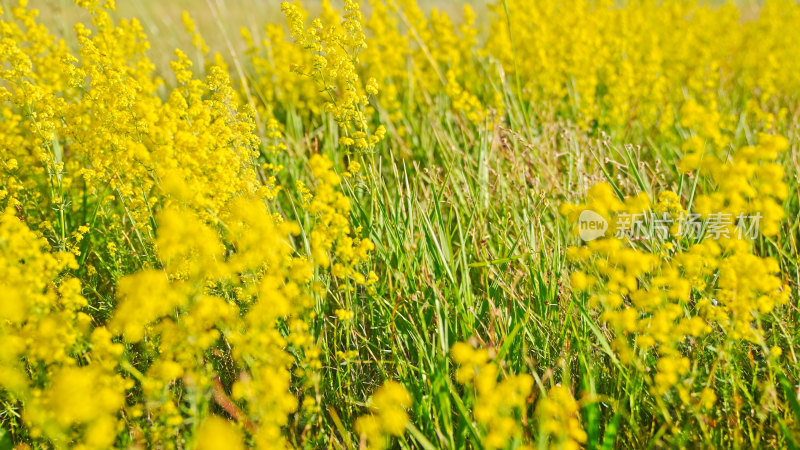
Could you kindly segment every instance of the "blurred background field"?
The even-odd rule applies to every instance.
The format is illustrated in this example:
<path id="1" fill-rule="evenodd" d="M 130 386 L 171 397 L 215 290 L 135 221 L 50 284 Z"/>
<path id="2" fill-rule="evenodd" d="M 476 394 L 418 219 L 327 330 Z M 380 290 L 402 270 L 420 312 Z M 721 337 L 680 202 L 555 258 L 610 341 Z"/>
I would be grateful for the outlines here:
<path id="1" fill-rule="evenodd" d="M 234 51 L 242 51 L 245 46 L 240 34 L 242 27 L 246 28 L 258 39 L 266 23 L 282 23 L 286 20 L 280 10 L 281 0 L 117 0 L 115 14 L 116 18 L 136 18 L 142 25 L 145 33 L 149 36 L 151 45 L 151 57 L 162 69 L 172 56 L 174 49 L 179 48 L 187 51 L 192 49 L 192 37 L 186 32 L 182 19 L 183 11 L 189 12 L 196 24 L 198 30 L 205 38 L 212 52 L 218 52 L 228 61 L 231 53 L 223 36 L 223 31 L 227 36 Z M 42 22 L 50 28 L 54 35 L 62 37 L 70 44 L 74 44 L 74 33 L 70 26 L 78 21 L 88 22 L 90 17 L 87 11 L 77 7 L 73 0 L 29 0 L 29 7 L 39 10 Z M 437 9 L 460 21 L 464 4 L 471 4 L 478 13 L 478 22 L 486 15 L 486 2 L 479 0 L 420 0 L 419 4 L 424 10 Z M 320 1 L 304 1 L 303 5 L 313 17 L 319 10 Z M 338 8 L 339 4 L 335 0 L 331 3 Z M 364 4 L 364 10 L 369 12 L 369 6 Z M 3 0 L 4 5 L 10 2 Z"/>

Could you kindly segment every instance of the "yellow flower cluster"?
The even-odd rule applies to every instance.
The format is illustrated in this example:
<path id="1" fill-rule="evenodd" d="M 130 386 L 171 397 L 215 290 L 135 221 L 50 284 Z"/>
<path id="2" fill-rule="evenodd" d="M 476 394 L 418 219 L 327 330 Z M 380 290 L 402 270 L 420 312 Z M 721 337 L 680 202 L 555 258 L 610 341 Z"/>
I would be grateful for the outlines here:
<path id="1" fill-rule="evenodd" d="M 326 1 L 323 6 L 324 15 L 312 21 L 308 28 L 305 23 L 305 13 L 299 6 L 288 2 L 282 2 L 281 7 L 286 16 L 291 35 L 299 46 L 308 53 L 309 66 L 294 64 L 294 70 L 303 76 L 311 77 L 326 96 L 322 108 L 331 115 L 338 125 L 341 135 L 338 141 L 347 148 L 353 147 L 360 150 L 372 149 L 384 136 L 385 130 L 382 126 L 372 129 L 368 123 L 368 117 L 371 113 L 368 96 L 378 94 L 378 82 L 373 78 L 369 78 L 365 84 L 357 72 L 360 51 L 367 47 L 366 40 L 362 27 L 362 15 L 358 1 L 346 0 L 344 15 L 340 19 Z"/>
<path id="2" fill-rule="evenodd" d="M 528 398 L 532 392 L 533 378 L 528 374 L 504 376 L 498 381 L 501 375 L 499 366 L 490 357 L 489 350 L 473 348 L 470 344 L 461 342 L 454 345 L 450 352 L 454 362 L 459 365 L 456 374 L 456 381 L 474 389 L 475 397 L 473 408 L 473 418 L 483 430 L 482 443 L 485 448 L 494 449 L 505 448 L 508 443 L 514 441 L 522 441 L 522 432 L 520 416 L 524 417 Z"/>
<path id="3" fill-rule="evenodd" d="M 0 352 L 0 387 L 10 396 L 6 399 L 24 405 L 22 419 L 31 437 L 45 439 L 60 447 L 93 448 L 109 448 L 121 428 L 118 412 L 124 405 L 125 391 L 132 384 L 117 374 L 117 364 L 124 346 L 112 342 L 110 333 L 104 327 L 94 327 L 92 318 L 83 311 L 88 302 L 81 294 L 81 283 L 65 273 L 76 266 L 74 255 L 67 253 L 50 253 L 48 243 L 32 231 L 8 209 L 0 217 L 0 287 L 3 306 L 0 312 L 0 338 L 4 343 Z"/>
<path id="4" fill-rule="evenodd" d="M 114 22 L 111 18 L 112 3 L 78 2 L 92 14 L 92 29 L 79 22 L 75 28 L 79 50 L 76 56 L 69 52 L 64 40 L 55 40 L 44 26 L 35 22 L 36 10 L 26 10 L 24 1 L 0 19 L 3 43 L 0 59 L 11 62 L 11 69 L 0 74 L 5 83 L 0 95 L 10 107 L 3 110 L 11 127 L 3 132 L 2 159 L 17 161 L 3 169 L 5 204 L 19 206 L 30 219 L 29 223 L 59 242 L 59 248 L 66 248 L 71 226 L 65 219 L 77 205 L 94 204 L 99 212 L 106 211 L 109 200 L 116 200 L 141 237 L 152 233 L 150 217 L 162 199 L 158 185 L 181 186 L 182 202 L 211 218 L 235 195 L 267 188 L 256 183 L 251 162 L 259 141 L 255 136 L 252 114 L 240 106 L 225 69 L 212 65 L 204 81 L 194 79 L 189 59 L 179 50 L 172 65 L 178 85 L 163 101 L 157 91 L 165 82 L 153 75 L 155 66 L 146 56 L 149 44 L 137 20 Z M 142 237 L 137 246 L 147 247 Z M 54 209 L 52 217 L 42 213 Z"/>
<path id="5" fill-rule="evenodd" d="M 282 27 L 268 24 L 263 42 L 255 43 L 250 30 L 243 30 L 263 108 L 270 111 L 292 105 L 302 114 L 318 115 L 322 103 L 345 127 L 345 145 L 358 140 L 346 131 L 351 127 L 368 135 L 371 111 L 364 95 L 371 94 L 391 129 L 403 129 L 402 116 L 398 114 L 403 101 L 422 111 L 442 91 L 451 101 L 451 107 L 475 124 L 483 124 L 490 117 L 500 118 L 505 112 L 502 86 L 510 86 L 546 116 L 561 114 L 578 119 L 585 127 L 601 127 L 616 134 L 650 130 L 672 135 L 676 125 L 691 128 L 698 126 L 719 146 L 727 140 L 716 124 L 723 123 L 723 130 L 732 130 L 738 117 L 721 113 L 734 106 L 728 93 L 737 90 L 755 95 L 745 106 L 754 123 L 769 129 L 789 113 L 787 100 L 800 84 L 797 68 L 784 62 L 797 60 L 797 50 L 777 29 L 794 29 L 800 20 L 800 8 L 790 0 L 769 0 L 754 20 L 743 20 L 743 13 L 732 4 L 717 7 L 697 2 L 627 3 L 622 9 L 610 1 L 574 0 L 533 4 L 512 0 L 494 2 L 486 39 L 481 41 L 475 12 L 466 5 L 460 24 L 435 8 L 426 14 L 413 0 L 371 0 L 368 17 L 363 18 L 356 1 L 347 1 L 341 19 L 327 0 L 322 2 L 323 15 L 306 26 L 307 14 L 299 4 L 285 2 L 282 6 L 298 48 L 287 43 Z M 296 67 L 298 74 L 287 74 L 283 67 Z M 411 98 L 399 99 L 403 92 L 413 93 Z M 766 64 L 761 55 L 770 55 Z"/>
<path id="6" fill-rule="evenodd" d="M 568 389 L 560 385 L 556 385 L 549 390 L 546 396 L 538 402 L 536 414 L 540 423 L 540 430 L 543 435 L 550 439 L 551 448 L 560 448 L 565 450 L 578 449 L 587 442 L 587 435 L 581 425 L 579 414 L 579 405 Z"/>
<path id="7" fill-rule="evenodd" d="M 789 43 L 785 35 L 774 30 L 796 28 L 800 19 L 800 6 L 791 0 L 768 0 L 754 18 L 731 2 L 721 5 L 705 2 L 625 2 L 623 7 L 612 1 L 574 0 L 530 3 L 522 0 L 506 0 L 493 5 L 497 19 L 492 21 L 486 48 L 490 54 L 499 59 L 510 79 L 518 79 L 522 95 L 538 105 L 549 105 L 555 112 L 579 117 L 583 125 L 607 127 L 613 133 L 627 133 L 636 129 L 670 132 L 675 124 L 705 110 L 726 110 L 737 97 L 728 94 L 734 90 L 753 94 L 753 99 L 747 107 L 758 119 L 770 121 L 786 112 L 786 100 L 800 85 L 796 66 L 798 47 Z M 739 119 L 722 115 L 722 121 Z"/>
<path id="8" fill-rule="evenodd" d="M 455 25 L 448 15 L 435 9 L 427 17 L 413 0 L 393 1 L 369 0 L 369 17 L 363 17 L 358 1 L 345 1 L 341 17 L 327 0 L 322 0 L 320 17 L 307 21 L 308 14 L 298 2 L 283 2 L 281 8 L 286 16 L 290 34 L 296 45 L 287 44 L 284 28 L 272 24 L 266 25 L 262 42 L 256 42 L 250 29 L 241 29 L 254 77 L 254 88 L 259 94 L 259 109 L 270 113 L 280 110 L 286 114 L 286 105 L 293 105 L 293 112 L 311 118 L 324 110 L 331 114 L 340 127 L 339 142 L 347 148 L 370 149 L 384 138 L 383 122 L 402 137 L 405 130 L 401 110 L 404 92 L 416 93 L 408 102 L 420 107 L 430 102 L 430 97 L 442 91 L 451 99 L 453 108 L 477 126 L 483 124 L 490 117 L 489 102 L 497 117 L 502 115 L 502 94 L 484 87 L 478 92 L 471 92 L 467 86 L 483 86 L 474 56 L 478 49 L 478 29 L 475 25 L 476 13 L 468 6 L 464 6 L 464 22 Z M 293 67 L 293 73 L 287 73 L 285 67 Z M 379 106 L 378 115 L 373 106 Z"/>
<path id="9" fill-rule="evenodd" d="M 354 264 L 365 259 L 370 251 L 374 250 L 374 244 L 368 238 L 356 238 L 351 235 L 348 215 L 351 207 L 349 198 L 344 195 L 336 189 L 340 182 L 340 178 L 332 169 L 333 165 L 331 161 L 319 155 L 314 155 L 309 162 L 312 175 L 319 181 L 315 193 L 308 206 L 308 211 L 318 216 L 318 225 L 311 234 L 311 257 L 323 267 L 328 267 L 331 263 L 331 255 L 335 256 L 336 260 L 331 267 L 331 272 L 335 277 L 346 278 L 352 277 L 358 284 L 365 284 L 375 282 L 373 275 L 368 278 L 354 270 Z"/>
<path id="10" fill-rule="evenodd" d="M 400 436 L 404 434 L 409 418 L 406 409 L 412 406 L 411 397 L 402 384 L 394 381 L 387 381 L 375 391 L 368 404 L 372 412 L 357 419 L 355 426 L 361 437 L 360 448 L 386 448 L 389 442 L 387 438 L 393 436 Z"/>
<path id="11" fill-rule="evenodd" d="M 708 221 L 702 236 L 686 236 L 679 226 L 689 213 L 682 207 L 678 194 L 669 191 L 663 192 L 655 205 L 649 208 L 646 194 L 620 201 L 610 185 L 602 183 L 590 188 L 587 203 L 580 205 L 562 204 L 562 212 L 578 223 L 581 211 L 592 210 L 609 220 L 609 228 L 605 237 L 568 249 L 568 257 L 583 268 L 570 274 L 574 291 L 588 293 L 589 304 L 602 311 L 600 317 L 616 334 L 614 346 L 623 361 L 632 361 L 635 355 L 627 337 L 631 337 L 640 356 L 645 359 L 651 351 L 657 360 L 653 380 L 653 392 L 661 397 L 689 376 L 692 362 L 685 354 L 685 344 L 706 335 L 716 328 L 729 339 L 744 340 L 765 346 L 760 317 L 788 302 L 791 290 L 781 279 L 777 260 L 756 255 L 751 243 L 734 220 L 720 223 L 711 222 L 716 217 L 753 217 L 760 222 L 757 231 L 762 235 L 775 235 L 784 212 L 778 201 L 787 194 L 782 169 L 773 161 L 786 147 L 785 138 L 761 134 L 758 145 L 739 148 L 723 160 L 712 155 L 703 158 L 700 176 L 707 176 L 714 187 L 695 196 L 694 205 L 700 218 Z M 666 233 L 651 233 L 645 243 L 619 235 L 620 219 L 624 214 L 630 217 L 647 209 L 675 221 Z M 682 397 L 686 387 L 680 386 Z"/>
<path id="12" fill-rule="evenodd" d="M 725 155 L 705 154 L 695 167 L 700 176 L 706 175 L 718 185 L 716 192 L 699 196 L 695 201 L 695 208 L 698 213 L 705 215 L 717 213 L 729 214 L 734 217 L 742 215 L 759 217 L 759 231 L 765 236 L 774 236 L 778 233 L 779 225 L 785 214 L 780 203 L 788 196 L 788 188 L 784 180 L 784 171 L 781 165 L 776 162 L 780 154 L 788 149 L 788 141 L 783 137 L 761 133 L 758 138 L 758 145 L 746 146 Z M 687 158 L 694 159 L 697 154 L 691 153 L 682 160 L 682 167 L 688 166 Z"/>
<path id="13" fill-rule="evenodd" d="M 305 370 L 315 371 L 320 368 L 317 348 L 305 322 L 312 306 L 311 285 L 315 269 L 331 267 L 331 276 L 365 282 L 365 278 L 353 269 L 373 247 L 369 240 L 360 240 L 355 245 L 347 218 L 342 215 L 348 205 L 336 188 L 339 181 L 329 170 L 331 163 L 321 156 L 312 161 L 312 172 L 321 178 L 308 212 L 320 214 L 311 235 L 322 239 L 322 243 L 312 242 L 311 259 L 297 256 L 292 240 L 300 231 L 297 224 L 281 220 L 270 212 L 263 199 L 238 198 L 222 211 L 219 219 L 223 227 L 219 233 L 202 221 L 201 216 L 185 209 L 166 209 L 159 215 L 156 248 L 164 270 L 149 269 L 121 278 L 118 289 L 119 304 L 109 327 L 130 343 L 146 342 L 153 360 L 138 378 L 145 395 L 147 414 L 156 421 L 149 430 L 155 440 L 181 432 L 186 423 L 180 412 L 188 394 L 190 404 L 202 404 L 212 399 L 229 411 L 260 448 L 277 448 L 286 446 L 281 429 L 298 406 L 297 398 L 291 393 L 292 379 L 291 370 L 296 362 L 290 350 L 306 355 L 297 364 Z M 218 379 L 226 374 L 205 360 L 224 341 L 238 373 L 230 388 L 232 400 L 244 406 L 235 406 L 222 389 Z M 187 392 L 176 393 L 173 386 L 178 380 Z M 288 334 L 282 328 L 282 323 L 287 324 Z"/>
<path id="14" fill-rule="evenodd" d="M 294 388 L 307 389 L 321 365 L 315 340 L 309 330 L 314 280 L 329 276 L 364 286 L 376 282 L 377 276 L 359 271 L 374 245 L 349 227 L 349 200 L 338 191 L 340 180 L 327 159 L 318 155 L 310 160 L 315 186 L 307 192 L 310 245 L 307 253 L 295 240 L 301 229 L 272 211 L 267 201 L 278 195 L 273 166 L 255 164 L 259 146 L 253 112 L 242 106 L 224 65 L 208 64 L 203 80 L 195 78 L 192 61 L 178 49 L 171 64 L 176 88 L 165 90 L 145 52 L 149 45 L 137 21 L 112 21 L 113 2 L 78 1 L 90 14 L 92 25 L 76 24 L 78 54 L 72 55 L 63 41 L 56 41 L 22 2 L 0 18 L 3 88 L 2 155 L 3 204 L 8 206 L 0 222 L 0 266 L 3 309 L 0 318 L 0 335 L 6 343 L 0 355 L 4 398 L 19 405 L 24 423 L 19 426 L 33 439 L 61 447 L 108 448 L 122 432 L 121 415 L 135 421 L 136 441 L 178 442 L 183 435 L 202 446 L 214 442 L 209 436 L 225 437 L 227 447 L 248 443 L 264 448 L 288 447 L 283 429 L 299 404 Z M 139 258 L 139 270 L 115 280 L 116 302 L 107 321 L 82 295 L 81 283 L 68 273 L 81 270 L 100 226 L 110 233 L 130 238 L 106 241 L 92 258 L 119 257 L 121 244 Z M 359 48 L 357 6 L 351 5 L 337 37 L 325 43 Z M 271 156 L 286 150 L 280 122 L 268 120 L 264 152 Z M 210 414 L 212 402 L 234 418 L 235 424 Z M 67 220 L 79 211 L 94 211 L 83 223 Z M 385 133 L 380 128 L 364 139 L 372 145 Z M 205 45 L 198 33 L 194 44 L 205 54 Z M 347 55 L 335 53 L 346 72 Z M 351 106 L 357 110 L 367 103 L 360 97 Z M 51 253 L 46 237 L 61 252 Z M 194 25 L 187 15 L 185 25 L 194 33 Z M 374 81 L 364 89 L 375 92 Z M 359 170 L 354 162 L 349 176 Z"/>

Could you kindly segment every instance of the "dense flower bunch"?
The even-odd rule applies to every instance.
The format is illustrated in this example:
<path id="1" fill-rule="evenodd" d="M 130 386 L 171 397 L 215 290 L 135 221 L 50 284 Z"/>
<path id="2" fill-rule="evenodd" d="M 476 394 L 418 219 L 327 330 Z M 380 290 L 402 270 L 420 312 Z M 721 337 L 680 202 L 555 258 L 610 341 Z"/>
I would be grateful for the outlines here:
<path id="1" fill-rule="evenodd" d="M 645 194 L 621 201 L 610 185 L 604 183 L 593 186 L 588 193 L 588 201 L 581 205 L 564 204 L 561 211 L 577 224 L 581 211 L 593 211 L 610 221 L 606 236 L 569 249 L 568 256 L 581 265 L 583 270 L 571 273 L 572 286 L 576 291 L 589 293 L 589 305 L 602 310 L 601 319 L 617 333 L 613 345 L 623 361 L 630 362 L 637 357 L 654 356 L 653 394 L 664 395 L 690 375 L 692 363 L 684 351 L 688 342 L 700 339 L 710 334 L 720 334 L 722 339 L 747 340 L 766 348 L 760 318 L 789 301 L 791 290 L 781 279 L 778 263 L 774 259 L 757 255 L 741 224 L 734 221 L 714 222 L 717 217 L 755 217 L 758 221 L 758 232 L 766 236 L 775 235 L 784 212 L 777 202 L 787 194 L 782 168 L 772 161 L 786 148 L 786 140 L 779 136 L 761 135 L 758 145 L 745 147 L 731 153 L 729 161 L 709 155 L 703 159 L 700 174 L 707 174 L 715 189 L 695 196 L 694 203 L 699 218 L 695 224 L 680 221 L 688 216 L 678 195 L 670 191 L 662 192 L 656 204 L 651 206 Z M 622 217 L 629 219 L 645 211 L 653 211 L 652 220 L 665 220 L 672 225 L 648 236 L 648 242 L 639 242 L 620 232 Z M 705 222 L 701 235 L 697 236 L 680 226 L 703 224 L 703 218 Z M 679 387 L 682 398 L 693 389 L 690 382 Z M 699 389 L 708 389 L 701 380 L 697 380 Z M 635 347 L 631 348 L 628 337 L 632 337 Z"/>
<path id="2" fill-rule="evenodd" d="M 118 374 L 118 360 L 123 351 L 122 344 L 112 342 L 112 335 L 106 328 L 92 326 L 93 318 L 84 312 L 88 302 L 81 294 L 81 282 L 65 273 L 77 265 L 74 255 L 67 253 L 50 253 L 47 242 L 31 230 L 8 209 L 0 218 L 0 286 L 4 300 L 0 320 L 0 336 L 4 343 L 0 356 L 0 389 L 7 393 L 4 400 L 22 404 L 22 417 L 32 438 L 47 440 L 58 446 L 77 445 L 86 448 L 105 448 L 111 445 L 122 428 L 118 413 L 124 405 L 125 391 L 133 385 Z"/>
<path id="3" fill-rule="evenodd" d="M 290 104 L 314 115 L 329 99 L 331 90 L 346 94 L 342 103 L 329 108 L 337 118 L 366 119 L 355 110 L 366 111 L 363 93 L 373 94 L 392 127 L 402 128 L 399 112 L 404 91 L 415 95 L 404 100 L 422 111 L 440 91 L 450 99 L 452 108 L 476 125 L 504 114 L 503 86 L 508 85 L 546 114 L 576 116 L 584 126 L 626 133 L 634 129 L 662 133 L 671 131 L 676 123 L 684 123 L 696 110 L 719 114 L 718 109 L 742 108 L 758 123 L 770 126 L 785 115 L 800 82 L 795 67 L 775 61 L 795 61 L 797 48 L 786 41 L 787 37 L 772 30 L 796 28 L 800 9 L 792 0 L 768 1 L 756 19 L 747 21 L 732 3 L 717 8 L 696 2 L 634 3 L 616 9 L 614 2 L 574 0 L 533 4 L 500 0 L 490 7 L 494 13 L 485 42 L 480 40 L 473 9 L 465 6 L 460 24 L 435 8 L 427 16 L 412 0 L 370 1 L 370 11 L 362 26 L 354 24 L 363 14 L 348 1 L 343 25 L 327 1 L 323 2 L 324 15 L 306 28 L 306 13 L 298 3 L 284 3 L 291 33 L 311 54 L 287 43 L 283 29 L 270 24 L 260 46 L 248 30 L 243 30 L 255 72 L 255 81 L 268 110 Z M 753 94 L 746 104 L 736 104 L 738 97 L 725 95 L 733 90 Z M 281 69 L 290 65 L 301 73 L 295 77 Z M 321 89 L 312 89 L 309 79 L 314 78 Z M 770 55 L 767 63 L 762 63 L 760 55 Z"/>
<path id="4" fill-rule="evenodd" d="M 389 380 L 376 390 L 371 399 L 369 405 L 372 412 L 359 418 L 356 422 L 356 429 L 362 437 L 361 447 L 374 448 L 385 448 L 388 443 L 387 437 L 403 435 L 410 418 L 404 409 L 411 406 L 411 397 L 402 384 Z"/>
<path id="5" fill-rule="evenodd" d="M 362 27 L 362 16 L 358 2 L 347 0 L 345 4 L 345 13 L 342 19 L 329 6 L 325 8 L 323 16 L 312 21 L 310 27 L 306 28 L 304 12 L 296 5 L 284 1 L 281 6 L 286 16 L 291 35 L 299 46 L 311 55 L 310 67 L 299 66 L 295 65 L 294 70 L 314 80 L 327 97 L 323 103 L 325 111 L 331 114 L 338 125 L 341 134 L 339 141 L 343 146 L 363 150 L 372 149 L 384 136 L 385 130 L 382 126 L 372 129 L 367 121 L 371 109 L 367 95 L 378 95 L 379 83 L 372 77 L 365 82 L 359 78 L 357 67 L 361 50 L 367 47 L 366 40 Z"/>
<path id="6" fill-rule="evenodd" d="M 475 400 L 473 410 L 474 419 L 483 431 L 482 443 L 485 448 L 494 449 L 504 448 L 509 442 L 522 440 L 522 432 L 519 416 L 525 414 L 527 398 L 531 393 L 534 379 L 529 375 L 512 375 L 499 380 L 501 368 L 491 359 L 488 349 L 474 349 L 469 343 L 456 343 L 451 350 L 451 355 L 455 363 L 459 365 L 455 377 L 457 381 L 475 390 Z"/>
<path id="7" fill-rule="evenodd" d="M 213 66 L 204 81 L 194 79 L 190 62 L 184 53 L 176 50 L 176 59 L 171 65 L 178 85 L 164 102 L 155 92 L 164 82 L 153 74 L 154 66 L 145 53 L 149 45 L 137 20 L 115 22 L 110 18 L 113 2 L 102 6 L 97 2 L 78 2 L 91 12 L 93 30 L 80 23 L 76 27 L 79 55 L 71 55 L 63 40 L 56 41 L 43 26 L 35 22 L 36 10 L 26 11 L 24 1 L 3 19 L 3 61 L 10 61 L 12 69 L 1 73 L 8 86 L 2 88 L 9 128 L 3 138 L 4 180 L 3 204 L 18 206 L 32 225 L 58 242 L 59 248 L 65 249 L 72 230 L 86 223 L 75 224 L 65 221 L 81 205 L 91 204 L 101 215 L 110 209 L 109 201 L 117 202 L 124 213 L 123 220 L 133 223 L 138 237 L 152 234 L 152 212 L 163 197 L 157 194 L 159 184 L 179 186 L 193 196 L 190 207 L 210 217 L 218 215 L 223 205 L 240 192 L 252 193 L 269 187 L 258 185 L 251 162 L 258 140 L 253 133 L 255 127 L 250 113 L 238 106 L 226 71 Z M 42 215 L 55 208 L 55 215 Z M 138 246 L 147 246 L 142 237 Z"/>
<path id="8" fill-rule="evenodd" d="M 299 400 L 291 393 L 292 379 L 291 368 L 296 365 L 307 373 L 303 378 L 309 379 L 320 366 L 314 340 L 307 327 L 308 315 L 313 305 L 311 283 L 316 269 L 331 267 L 332 276 L 366 285 L 366 276 L 354 271 L 355 265 L 366 258 L 373 245 L 366 239 L 355 240 L 346 217 L 348 203 L 336 190 L 340 180 L 328 169 L 331 165 L 319 155 L 312 163 L 312 172 L 319 180 L 308 211 L 317 216 L 317 225 L 309 234 L 323 240 L 320 244 L 313 242 L 310 258 L 297 257 L 291 238 L 299 233 L 298 226 L 270 213 L 262 198 L 238 198 L 221 213 L 222 232 L 218 233 L 187 207 L 166 209 L 159 214 L 158 233 L 155 246 L 164 270 L 149 269 L 121 278 L 118 289 L 119 305 L 110 323 L 110 330 L 123 335 L 125 342 L 146 344 L 146 351 L 137 354 L 151 360 L 147 369 L 137 376 L 145 397 L 145 412 L 137 404 L 130 413 L 135 417 L 147 413 L 153 422 L 148 430 L 152 441 L 171 440 L 182 433 L 186 423 L 180 411 L 189 408 L 196 419 L 206 416 L 211 399 L 236 419 L 260 448 L 279 448 L 287 446 L 281 430 L 287 423 L 287 416 L 297 410 Z M 228 399 L 220 379 L 238 373 L 230 388 L 231 396 L 242 408 Z M 232 366 L 223 371 L 208 360 L 211 355 L 227 359 Z M 173 389 L 177 381 L 184 387 L 179 393 Z M 225 342 L 229 351 L 219 350 L 219 342 Z M 294 353 L 303 355 L 297 362 Z M 129 367 L 132 374 L 140 371 Z M 284 324 L 289 333 L 281 331 Z"/>
<path id="9" fill-rule="evenodd" d="M 560 385 L 556 385 L 549 390 L 546 397 L 541 399 L 537 406 L 537 415 L 540 421 L 540 431 L 551 439 L 551 446 L 564 449 L 577 449 L 586 443 L 587 435 L 581 424 L 579 412 L 579 405 L 568 389 Z"/>
<path id="10" fill-rule="evenodd" d="M 3 204 L 8 205 L 0 223 L 3 311 L 0 328 L 5 345 L 1 359 L 3 399 L 21 408 L 20 433 L 31 439 L 60 446 L 111 447 L 124 428 L 121 415 L 128 417 L 131 433 L 123 441 L 206 445 L 223 435 L 227 446 L 250 443 L 266 449 L 289 446 L 282 429 L 300 404 L 293 388 L 305 389 L 320 366 L 316 344 L 308 326 L 315 291 L 311 282 L 323 272 L 353 286 L 374 283 L 375 275 L 358 271 L 374 245 L 350 228 L 348 199 L 339 192 L 340 179 L 326 158 L 318 155 L 310 161 L 313 184 L 306 195 L 311 241 L 308 255 L 296 245 L 299 226 L 270 210 L 278 186 L 255 163 L 259 144 L 252 113 L 242 106 L 223 66 L 208 65 L 204 81 L 195 78 L 189 58 L 178 49 L 171 65 L 177 85 L 163 101 L 156 91 L 164 82 L 152 76 L 154 66 L 145 55 L 148 44 L 137 22 L 112 22 L 113 3 L 77 2 L 91 14 L 94 31 L 79 23 L 76 27 L 79 55 L 70 55 L 63 41 L 55 41 L 23 3 L 2 20 L 3 56 L 12 69 L 3 71 L 4 126 L 14 125 L 3 134 Z M 88 243 L 83 239 L 99 229 L 118 233 L 123 227 L 140 239 L 129 251 L 153 252 L 141 269 L 116 280 L 116 305 L 105 327 L 87 312 L 97 308 L 83 297 L 81 282 L 68 274 L 82 270 Z M 286 148 L 276 121 L 270 121 L 266 153 L 275 155 Z M 70 223 L 79 207 L 96 211 L 91 225 Z M 116 243 L 110 241 L 97 258 L 117 255 Z M 233 418 L 233 422 L 211 413 L 212 404 Z M 312 389 L 303 406 L 315 403 Z"/>
<path id="11" fill-rule="evenodd" d="M 611 1 L 573 0 L 532 4 L 511 0 L 495 5 L 497 15 L 503 19 L 494 21 L 487 45 L 490 54 L 499 59 L 507 73 L 520 79 L 523 95 L 538 103 L 549 104 L 558 112 L 569 115 L 577 114 L 585 125 L 597 124 L 613 131 L 630 131 L 633 126 L 666 132 L 688 112 L 683 108 L 693 103 L 716 110 L 714 106 L 737 107 L 738 97 L 726 94 L 735 90 L 753 94 L 746 108 L 766 121 L 785 114 L 800 80 L 794 67 L 776 61 L 796 61 L 797 47 L 788 43 L 786 35 L 771 30 L 796 28 L 800 13 L 797 2 L 780 0 L 767 2 L 756 18 L 745 17 L 732 2 L 716 7 L 700 2 L 632 2 L 620 9 Z M 514 12 L 505 22 L 504 4 Z"/>
<path id="12" fill-rule="evenodd" d="M 222 338 L 232 351 L 224 357 L 241 369 L 231 387 L 233 399 L 244 402 L 244 408 L 228 410 L 248 431 L 259 446 L 267 447 L 281 443 L 280 427 L 286 423 L 286 415 L 296 410 L 297 400 L 289 391 L 293 357 L 283 351 L 291 343 L 302 351 L 309 338 L 304 328 L 294 326 L 287 337 L 277 327 L 281 320 L 300 321 L 312 302 L 306 286 L 312 277 L 312 265 L 301 259 L 295 260 L 289 238 L 298 232 L 296 225 L 286 222 L 277 222 L 261 199 L 234 201 L 225 217 L 225 241 L 237 250 L 226 257 L 223 244 L 216 232 L 186 210 L 165 210 L 159 217 L 157 248 L 165 269 L 138 272 L 120 280 L 118 294 L 121 301 L 109 326 L 129 343 L 148 342 L 145 354 L 153 360 L 140 377 L 148 411 L 133 411 L 139 414 L 145 413 L 155 422 L 148 432 L 159 433 L 149 438 L 159 441 L 179 434 L 185 423 L 181 416 L 182 402 L 188 401 L 195 408 L 205 408 L 212 398 L 225 405 L 220 377 L 226 375 L 207 360 Z M 177 396 L 171 385 L 179 380 L 186 390 Z M 194 413 L 198 419 L 205 415 L 202 410 Z M 209 283 L 217 287 L 208 290 Z"/>
<path id="13" fill-rule="evenodd" d="M 266 26 L 263 41 L 256 43 L 251 30 L 242 29 L 254 76 L 255 90 L 261 94 L 259 108 L 265 111 L 285 110 L 286 105 L 292 105 L 301 116 L 315 116 L 325 109 L 340 125 L 340 143 L 362 149 L 371 148 L 382 139 L 386 131 L 380 121 L 387 121 L 390 128 L 402 135 L 404 131 L 403 118 L 400 113 L 405 92 L 417 92 L 408 101 L 420 107 L 441 91 L 452 100 L 452 107 L 473 123 L 482 124 L 491 116 L 485 101 L 467 87 L 479 84 L 481 77 L 474 55 L 478 50 L 478 29 L 474 26 L 476 13 L 468 6 L 464 7 L 464 23 L 454 24 L 447 14 L 434 10 L 428 19 L 414 1 L 369 1 L 369 16 L 364 18 L 357 1 L 346 1 L 342 18 L 326 0 L 322 2 L 322 15 L 307 24 L 308 13 L 296 2 L 283 2 L 281 8 L 286 16 L 291 36 L 298 45 L 287 44 L 284 28 L 271 24 Z M 503 112 L 501 93 L 481 87 L 480 95 L 488 98 L 496 119 Z M 373 104 L 378 106 L 384 115 L 376 123 Z M 287 73 L 285 67 L 293 67 L 293 73 Z M 413 77 L 409 78 L 409 70 L 413 71 Z"/>

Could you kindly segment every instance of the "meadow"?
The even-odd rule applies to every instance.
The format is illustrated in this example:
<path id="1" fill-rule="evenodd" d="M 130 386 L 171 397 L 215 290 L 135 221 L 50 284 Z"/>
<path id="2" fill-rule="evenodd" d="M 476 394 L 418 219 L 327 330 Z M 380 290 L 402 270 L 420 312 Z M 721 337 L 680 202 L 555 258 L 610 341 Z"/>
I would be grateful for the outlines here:
<path id="1" fill-rule="evenodd" d="M 4 0 L 0 8 L 0 449 L 79 448 L 237 449 L 244 448 L 420 449 L 795 448 L 800 445 L 799 196 L 800 4 L 793 0 L 730 3 L 674 0 L 495 0 L 489 3 L 401 0 L 206 1 Z"/>

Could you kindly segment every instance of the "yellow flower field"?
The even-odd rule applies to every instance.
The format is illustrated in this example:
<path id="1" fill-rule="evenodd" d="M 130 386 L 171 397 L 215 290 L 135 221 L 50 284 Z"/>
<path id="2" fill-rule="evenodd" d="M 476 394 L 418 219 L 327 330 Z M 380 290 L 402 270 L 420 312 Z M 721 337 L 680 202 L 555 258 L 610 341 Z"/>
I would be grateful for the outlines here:
<path id="1" fill-rule="evenodd" d="M 416 448 L 429 449 L 800 447 L 800 315 L 797 292 L 800 279 L 800 4 L 795 0 L 732 3 L 676 0 L 493 0 L 489 3 L 401 0 L 297 0 L 242 8 L 245 2 L 153 2 L 78 0 L 55 7 L 52 0 L 2 1 L 0 24 L 0 449 L 198 448 Z"/>

